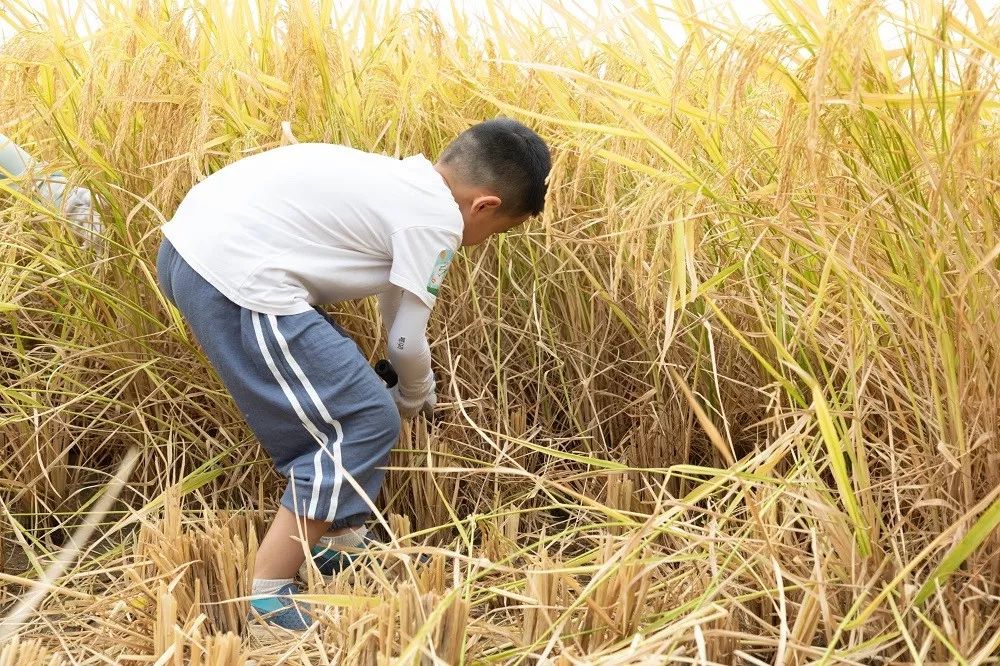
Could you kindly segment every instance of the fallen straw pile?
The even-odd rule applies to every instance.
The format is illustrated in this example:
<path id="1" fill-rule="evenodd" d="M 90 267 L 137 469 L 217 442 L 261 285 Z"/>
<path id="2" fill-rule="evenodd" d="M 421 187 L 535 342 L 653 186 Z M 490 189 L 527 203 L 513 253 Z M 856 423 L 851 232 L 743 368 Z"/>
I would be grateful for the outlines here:
<path id="1" fill-rule="evenodd" d="M 1000 646 L 1000 348 L 1000 145 L 997 120 L 1000 22 L 974 3 L 899 2 L 902 14 L 873 2 L 832 1 L 825 15 L 808 2 L 769 0 L 772 20 L 755 29 L 697 19 L 685 0 L 672 3 L 685 36 L 676 41 L 652 3 L 632 3 L 612 20 L 553 10 L 558 31 L 493 4 L 481 32 L 463 15 L 449 22 L 384 1 L 333 12 L 328 2 L 259 3 L 256 20 L 243 2 L 171 0 L 92 4 L 101 28 L 83 40 L 69 15 L 49 14 L 37 27 L 18 1 L 0 15 L 20 30 L 0 48 L 0 129 L 106 199 L 106 246 L 82 250 L 62 222 L 23 197 L 0 190 L 0 618 L 36 581 L 92 507 L 130 446 L 142 455 L 118 501 L 15 639 L 0 646 L 0 664 L 361 663 L 781 663 L 996 662 Z M 406 427 L 380 506 L 393 542 L 373 569 L 309 586 L 322 615 L 318 629 L 292 645 L 241 639 L 250 558 L 280 486 L 219 382 L 156 289 L 152 266 L 159 226 L 198 178 L 247 153 L 279 144 L 283 119 L 301 140 L 339 142 L 396 155 L 436 152 L 467 123 L 501 112 L 531 123 L 555 148 L 549 200 L 543 220 L 456 259 L 431 324 L 440 395 L 439 423 Z M 373 359 L 384 345 L 372 302 L 341 305 L 335 313 Z M 417 551 L 431 555 L 428 566 L 412 566 Z"/>

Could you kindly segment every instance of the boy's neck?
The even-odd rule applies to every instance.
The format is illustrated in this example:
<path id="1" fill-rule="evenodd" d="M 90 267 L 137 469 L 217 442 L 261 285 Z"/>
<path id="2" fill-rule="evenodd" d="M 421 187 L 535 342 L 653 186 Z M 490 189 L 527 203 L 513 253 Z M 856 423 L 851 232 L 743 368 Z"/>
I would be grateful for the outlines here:
<path id="1" fill-rule="evenodd" d="M 450 173 L 446 166 L 443 165 L 439 162 L 433 164 L 433 167 L 441 176 L 450 190 L 451 190 L 454 197 L 454 189 L 451 181 L 449 177 Z"/>

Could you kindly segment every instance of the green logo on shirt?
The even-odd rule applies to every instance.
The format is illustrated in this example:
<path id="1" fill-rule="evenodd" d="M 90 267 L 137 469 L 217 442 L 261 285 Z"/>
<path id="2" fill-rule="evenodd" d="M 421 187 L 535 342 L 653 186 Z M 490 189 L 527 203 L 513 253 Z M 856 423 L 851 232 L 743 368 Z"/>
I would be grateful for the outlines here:
<path id="1" fill-rule="evenodd" d="M 433 268 L 426 290 L 435 296 L 437 296 L 451 261 L 454 252 L 450 250 L 443 250 L 439 253 Z"/>

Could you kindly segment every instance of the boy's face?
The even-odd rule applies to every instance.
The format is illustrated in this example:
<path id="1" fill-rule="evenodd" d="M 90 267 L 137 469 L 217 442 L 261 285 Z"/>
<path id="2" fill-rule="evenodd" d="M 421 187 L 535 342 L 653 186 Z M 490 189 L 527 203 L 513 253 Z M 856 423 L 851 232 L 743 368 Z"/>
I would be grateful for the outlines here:
<path id="1" fill-rule="evenodd" d="M 463 217 L 463 246 L 472 246 L 481 243 L 494 234 L 505 232 L 525 222 L 531 215 L 512 217 L 499 212 L 501 199 L 488 188 L 464 184 L 451 170 L 448 166 L 438 162 L 433 166 L 442 176 L 450 189 Z"/>
<path id="2" fill-rule="evenodd" d="M 472 246 L 483 242 L 493 235 L 508 231 L 524 223 L 531 216 L 527 215 L 514 218 L 498 212 L 500 198 L 491 195 L 474 198 L 467 208 L 460 203 L 459 207 L 462 212 L 464 225 L 462 246 Z"/>

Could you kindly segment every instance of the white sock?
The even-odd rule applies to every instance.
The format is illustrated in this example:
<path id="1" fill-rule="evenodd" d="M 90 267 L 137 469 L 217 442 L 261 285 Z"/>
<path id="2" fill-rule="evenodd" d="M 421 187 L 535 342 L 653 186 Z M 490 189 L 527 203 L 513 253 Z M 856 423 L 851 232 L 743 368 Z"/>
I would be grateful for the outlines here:
<path id="1" fill-rule="evenodd" d="M 292 578 L 284 579 L 258 579 L 254 578 L 252 582 L 252 587 L 251 594 L 255 596 L 260 595 L 274 595 L 285 585 L 292 582 Z"/>
<path id="2" fill-rule="evenodd" d="M 364 542 L 369 530 L 363 527 L 353 528 L 342 534 L 334 536 L 326 534 L 320 537 L 318 545 L 334 550 L 338 550 L 346 548 L 360 548 L 364 546 Z"/>

